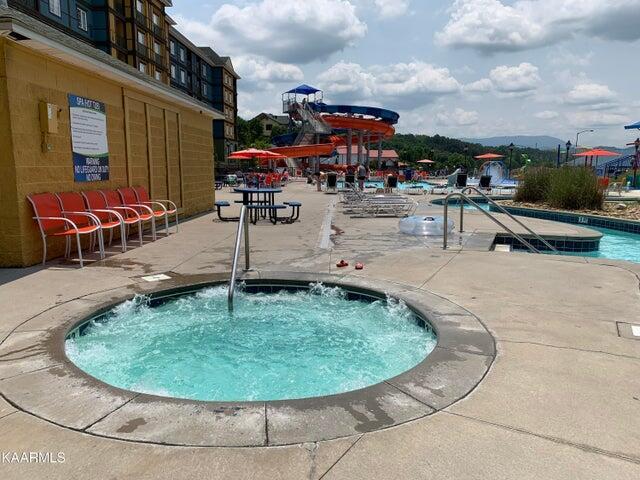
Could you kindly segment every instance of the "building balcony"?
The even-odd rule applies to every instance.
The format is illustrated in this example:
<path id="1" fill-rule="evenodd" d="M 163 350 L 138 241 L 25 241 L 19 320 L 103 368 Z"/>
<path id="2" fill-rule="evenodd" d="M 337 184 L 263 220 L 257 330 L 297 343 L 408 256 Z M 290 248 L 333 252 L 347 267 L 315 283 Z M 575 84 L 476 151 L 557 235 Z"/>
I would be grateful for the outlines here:
<path id="1" fill-rule="evenodd" d="M 113 5 L 113 7 L 114 11 L 123 17 L 126 17 L 126 11 L 124 3 L 122 0 L 114 0 Z"/>
<path id="2" fill-rule="evenodd" d="M 155 36 L 164 40 L 165 40 L 165 31 L 163 27 L 154 23 L 152 23 L 152 31 Z"/>
<path id="3" fill-rule="evenodd" d="M 116 36 L 115 41 L 115 46 L 123 50 L 128 51 L 128 43 L 126 37 L 122 36 Z"/>
<path id="4" fill-rule="evenodd" d="M 144 28 L 148 28 L 148 26 L 147 17 L 143 14 L 139 12 L 136 9 L 135 14 L 135 19 L 136 23 Z"/>
<path id="5" fill-rule="evenodd" d="M 149 51 L 148 47 L 138 42 L 136 42 L 136 51 L 138 55 L 143 57 L 145 58 L 149 58 Z"/>
<path id="6" fill-rule="evenodd" d="M 16 8 L 20 10 L 27 11 L 37 10 L 37 0 L 8 0 L 8 6 Z"/>
<path id="7" fill-rule="evenodd" d="M 165 57 L 161 54 L 154 53 L 154 60 L 155 64 L 160 66 L 164 69 L 166 69 L 166 62 Z"/>

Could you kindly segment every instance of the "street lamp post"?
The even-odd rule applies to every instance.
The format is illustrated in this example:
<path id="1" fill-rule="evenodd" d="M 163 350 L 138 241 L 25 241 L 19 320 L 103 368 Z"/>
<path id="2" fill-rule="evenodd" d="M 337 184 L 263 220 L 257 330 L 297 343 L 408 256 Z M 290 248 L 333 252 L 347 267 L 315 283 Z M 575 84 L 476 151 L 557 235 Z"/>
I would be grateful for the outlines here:
<path id="1" fill-rule="evenodd" d="M 637 187 L 637 171 L 639 166 L 640 160 L 640 138 L 637 138 L 635 142 L 634 141 L 635 151 L 635 156 L 633 166 L 634 177 L 633 180 L 633 188 L 636 189 Z"/>
<path id="2" fill-rule="evenodd" d="M 468 172 L 469 168 L 469 161 L 468 157 L 469 151 L 469 147 L 467 146 L 464 147 L 465 162 L 465 166 Z"/>
<path id="3" fill-rule="evenodd" d="M 569 159 L 569 155 L 571 148 L 572 145 L 570 141 L 567 141 L 566 145 L 566 149 L 565 164 L 568 164 Z"/>
<path id="4" fill-rule="evenodd" d="M 578 154 L 577 150 L 579 147 L 579 136 L 583 133 L 592 133 L 596 131 L 592 129 L 586 129 L 576 133 L 576 136 L 575 151 L 574 153 Z"/>
<path id="5" fill-rule="evenodd" d="M 512 143 L 511 142 L 508 148 L 510 153 L 509 159 L 508 174 L 508 179 L 511 179 L 512 162 L 514 147 L 516 146 Z"/>

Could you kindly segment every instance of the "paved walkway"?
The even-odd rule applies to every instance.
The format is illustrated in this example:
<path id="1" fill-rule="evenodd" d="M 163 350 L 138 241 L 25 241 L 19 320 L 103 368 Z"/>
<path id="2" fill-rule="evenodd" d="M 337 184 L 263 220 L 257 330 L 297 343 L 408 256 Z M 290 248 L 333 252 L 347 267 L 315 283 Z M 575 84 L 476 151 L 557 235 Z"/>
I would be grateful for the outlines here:
<path id="1" fill-rule="evenodd" d="M 102 438 L 67 429 L 25 413 L 0 398 L 0 452 L 65 452 L 64 464 L 0 464 L 0 479 L 73 479 L 77 478 L 366 479 L 637 479 L 640 473 L 640 341 L 618 336 L 619 324 L 640 323 L 640 265 L 606 260 L 462 250 L 443 251 L 440 245 L 397 234 L 397 219 L 350 219 L 331 206 L 337 198 L 317 193 L 302 183 L 289 186 L 284 197 L 303 201 L 302 221 L 293 225 L 260 224 L 251 229 L 253 264 L 262 271 L 299 271 L 336 273 L 335 262 L 341 258 L 366 263 L 365 271 L 339 272 L 416 287 L 448 299 L 479 317 L 496 339 L 498 355 L 485 379 L 463 400 L 434 415 L 393 428 L 332 441 L 268 448 L 196 448 L 160 446 Z M 0 271 L 0 340 L 16 329 L 11 341 L 0 345 L 0 393 L 5 376 L 3 366 L 23 364 L 25 373 L 41 368 L 29 344 L 39 332 L 19 327 L 28 320 L 36 326 L 42 312 L 100 291 L 148 288 L 140 276 L 155 273 L 188 276 L 228 272 L 235 225 L 213 222 L 212 214 L 182 223 L 180 233 L 119 255 L 113 246 L 107 260 L 80 270 L 66 264 Z M 480 213 L 468 216 L 468 229 L 487 228 Z M 565 231 L 565 225 L 547 224 L 545 228 Z M 45 399 L 56 407 L 56 397 Z"/>

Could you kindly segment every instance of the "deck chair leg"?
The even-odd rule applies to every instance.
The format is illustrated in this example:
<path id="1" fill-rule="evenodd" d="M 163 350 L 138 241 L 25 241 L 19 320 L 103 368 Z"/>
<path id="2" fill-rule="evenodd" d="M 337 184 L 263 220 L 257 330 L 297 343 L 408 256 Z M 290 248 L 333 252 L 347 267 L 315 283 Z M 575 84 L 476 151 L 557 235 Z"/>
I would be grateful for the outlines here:
<path id="1" fill-rule="evenodd" d="M 165 220 L 165 224 L 166 236 L 169 236 L 169 222 L 168 215 L 165 211 L 165 216 L 164 214 Z"/>
<path id="2" fill-rule="evenodd" d="M 111 248 L 113 237 L 113 228 L 110 229 L 109 245 Z"/>
<path id="3" fill-rule="evenodd" d="M 122 253 L 126 252 L 127 248 L 126 224 L 125 226 L 124 223 L 121 223 L 120 228 L 121 235 Z"/>
<path id="4" fill-rule="evenodd" d="M 157 236 L 156 235 L 156 228 L 155 217 L 152 216 L 151 218 L 152 236 L 153 241 L 156 241 Z"/>
<path id="5" fill-rule="evenodd" d="M 43 234 L 42 236 L 43 242 L 43 260 L 42 264 L 45 265 L 46 261 L 47 249 L 46 238 Z"/>
<path id="6" fill-rule="evenodd" d="M 176 210 L 175 216 L 176 226 L 176 233 L 178 233 L 179 229 L 179 222 L 177 208 Z"/>
<path id="7" fill-rule="evenodd" d="M 105 258 L 105 246 L 103 230 L 98 230 L 97 234 L 98 238 L 98 243 L 100 251 L 100 258 L 103 259 Z"/>
<path id="8" fill-rule="evenodd" d="M 80 268 L 83 268 L 83 262 L 81 244 L 80 236 L 77 232 L 76 234 L 77 245 L 79 260 L 80 264 Z"/>
<path id="9" fill-rule="evenodd" d="M 142 247 L 143 243 L 143 237 L 142 226 L 142 222 L 140 221 L 138 221 L 138 230 L 140 246 Z"/>

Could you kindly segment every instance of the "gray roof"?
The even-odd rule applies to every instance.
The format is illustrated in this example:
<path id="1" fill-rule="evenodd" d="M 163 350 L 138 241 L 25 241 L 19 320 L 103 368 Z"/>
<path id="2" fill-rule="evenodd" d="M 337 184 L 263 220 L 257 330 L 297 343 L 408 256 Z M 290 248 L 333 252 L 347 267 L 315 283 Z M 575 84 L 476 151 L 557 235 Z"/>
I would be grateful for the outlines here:
<path id="1" fill-rule="evenodd" d="M 0 0 L 0 23 L 9 21 L 49 40 L 57 43 L 64 47 L 73 51 L 92 58 L 122 73 L 152 85 L 157 89 L 191 104 L 203 110 L 212 112 L 222 117 L 223 113 L 202 102 L 163 83 L 127 64 L 99 49 L 83 41 L 77 39 L 30 16 L 10 7 L 1 5 L 7 0 Z"/>
<path id="2" fill-rule="evenodd" d="M 263 112 L 258 115 L 251 120 L 267 118 L 281 125 L 285 125 L 285 126 L 289 124 L 289 116 L 285 115 L 276 115 L 268 113 Z"/>
<path id="3" fill-rule="evenodd" d="M 217 66 L 225 67 L 238 79 L 242 78 L 235 71 L 230 57 L 226 56 L 221 56 L 216 53 L 211 47 L 206 46 L 202 47 L 198 47 L 201 52 L 210 60 Z"/>

